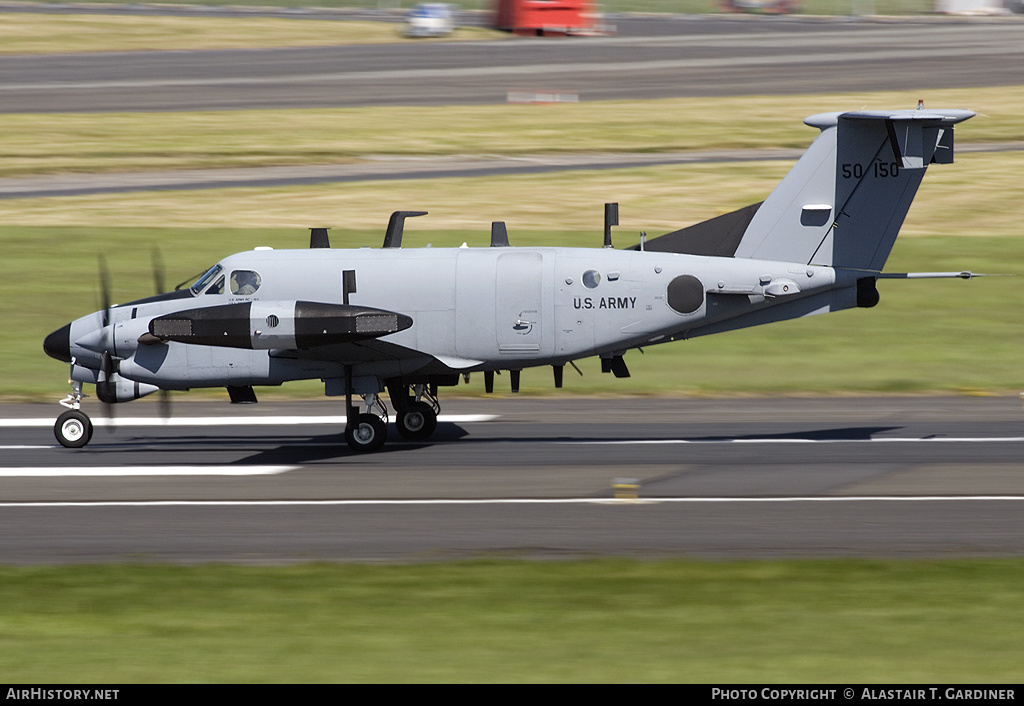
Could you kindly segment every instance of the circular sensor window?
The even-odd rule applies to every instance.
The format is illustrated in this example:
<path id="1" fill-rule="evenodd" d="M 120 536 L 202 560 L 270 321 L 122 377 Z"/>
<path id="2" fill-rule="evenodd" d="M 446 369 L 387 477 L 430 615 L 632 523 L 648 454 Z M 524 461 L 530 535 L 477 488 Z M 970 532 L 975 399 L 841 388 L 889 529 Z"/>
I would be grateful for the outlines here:
<path id="1" fill-rule="evenodd" d="M 587 270 L 582 277 L 582 282 L 584 286 L 590 289 L 596 288 L 599 284 L 601 280 L 600 274 L 595 270 Z"/>
<path id="2" fill-rule="evenodd" d="M 684 314 L 694 313 L 703 305 L 705 290 L 700 280 L 691 275 L 684 275 L 674 278 L 667 287 L 667 298 L 669 306 L 677 312 Z"/>

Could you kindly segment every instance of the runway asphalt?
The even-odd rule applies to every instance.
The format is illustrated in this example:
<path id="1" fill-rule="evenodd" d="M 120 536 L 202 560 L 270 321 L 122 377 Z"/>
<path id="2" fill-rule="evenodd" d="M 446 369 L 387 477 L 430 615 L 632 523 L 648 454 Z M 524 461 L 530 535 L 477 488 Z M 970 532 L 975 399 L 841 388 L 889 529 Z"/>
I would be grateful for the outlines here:
<path id="1" fill-rule="evenodd" d="M 1024 411 L 1018 398 L 872 398 L 719 400 L 526 398 L 450 399 L 435 439 L 423 445 L 396 441 L 376 455 L 353 455 L 343 443 L 329 402 L 275 403 L 242 409 L 225 404 L 178 405 L 172 425 L 141 426 L 120 416 L 116 431 L 97 429 L 92 444 L 78 451 L 55 446 L 46 412 L 58 412 L 56 405 L 3 407 L 0 479 L 0 529 L 9 540 L 0 547 L 0 564 L 144 560 L 148 561 L 274 563 L 312 560 L 399 561 L 502 555 L 555 557 L 617 555 L 640 557 L 695 556 L 738 558 L 848 556 L 1024 556 Z M 235 424 L 213 426 L 209 419 L 240 415 Z M 625 484 L 637 486 L 637 498 L 617 497 Z M 155 406 L 136 403 L 144 414 Z"/>

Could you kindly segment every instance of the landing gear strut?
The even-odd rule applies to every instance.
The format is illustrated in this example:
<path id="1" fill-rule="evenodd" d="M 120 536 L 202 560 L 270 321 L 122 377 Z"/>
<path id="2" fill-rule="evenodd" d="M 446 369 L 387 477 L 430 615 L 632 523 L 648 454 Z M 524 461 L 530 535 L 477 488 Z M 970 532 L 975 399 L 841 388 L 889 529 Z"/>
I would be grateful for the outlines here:
<path id="1" fill-rule="evenodd" d="M 380 450 L 387 438 L 388 409 L 380 397 L 381 382 L 389 394 L 395 413 L 396 428 L 403 438 L 412 441 L 423 441 L 431 437 L 436 430 L 440 408 L 437 397 L 437 384 L 454 385 L 459 378 L 433 376 L 426 382 L 412 382 L 399 377 L 384 379 L 369 377 L 353 377 L 350 367 L 345 374 L 345 389 L 347 416 L 345 439 L 351 449 L 359 454 Z M 353 395 L 358 395 L 362 398 L 365 409 L 353 404 Z"/>
<path id="2" fill-rule="evenodd" d="M 86 445 L 92 439 L 93 427 L 89 416 L 79 410 L 83 395 L 81 382 L 71 381 L 72 391 L 59 403 L 69 409 L 57 418 L 54 428 L 54 434 L 59 443 L 68 448 L 80 448 Z"/>

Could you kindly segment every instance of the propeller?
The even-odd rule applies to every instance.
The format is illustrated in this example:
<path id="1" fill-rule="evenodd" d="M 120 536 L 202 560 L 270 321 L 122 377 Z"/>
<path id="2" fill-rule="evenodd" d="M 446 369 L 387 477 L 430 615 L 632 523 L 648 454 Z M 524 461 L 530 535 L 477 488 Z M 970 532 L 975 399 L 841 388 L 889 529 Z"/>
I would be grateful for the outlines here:
<path id="1" fill-rule="evenodd" d="M 114 404 L 115 396 L 114 384 L 111 379 L 115 371 L 113 356 L 107 350 L 102 353 L 100 378 L 96 385 L 97 396 L 103 403 L 104 416 L 108 419 L 107 429 L 110 433 L 116 430 L 116 417 Z"/>
<path id="2" fill-rule="evenodd" d="M 161 250 L 155 245 L 151 254 L 151 258 L 155 289 L 155 294 L 162 294 L 165 290 L 165 270 Z"/>
<path id="3" fill-rule="evenodd" d="M 151 256 L 155 293 L 159 295 L 165 291 L 165 269 L 161 251 L 158 246 L 154 246 Z M 171 417 L 171 402 L 170 391 L 162 388 L 159 393 L 158 412 L 161 419 L 166 420 Z"/>
<path id="4" fill-rule="evenodd" d="M 110 293 L 111 292 L 109 271 L 104 255 L 98 256 L 101 291 L 101 305 L 103 314 L 102 325 L 106 328 L 110 323 L 111 298 Z"/>
<path id="5" fill-rule="evenodd" d="M 96 385 L 96 395 L 104 405 L 104 415 L 109 419 L 108 428 L 113 429 L 115 416 L 114 404 L 118 403 L 119 387 L 122 401 L 129 394 L 131 385 L 117 378 L 120 362 L 115 349 L 114 321 L 111 291 L 111 278 L 106 259 L 100 254 L 99 261 L 100 289 L 102 325 L 101 329 L 82 337 L 79 342 L 101 356 Z M 154 286 L 158 294 L 162 294 L 165 286 L 164 269 L 162 257 L 158 248 L 154 248 L 151 256 Z M 159 416 L 165 420 L 171 416 L 170 391 L 160 389 Z M 136 385 L 134 399 L 151 392 L 152 386 L 140 394 Z"/>
<path id="6" fill-rule="evenodd" d="M 113 431 L 116 427 L 114 421 L 116 417 L 114 406 L 117 402 L 117 383 L 113 376 L 118 372 L 119 360 L 113 347 L 114 335 L 108 328 L 113 326 L 111 284 L 110 272 L 105 257 L 99 255 L 99 268 L 103 327 L 109 331 L 102 337 L 101 363 L 96 388 L 97 397 L 104 403 L 104 416 L 109 420 L 107 427 Z M 151 257 L 154 284 L 157 294 L 163 293 L 165 282 L 162 258 L 159 248 L 154 248 Z M 171 412 L 170 393 L 166 390 L 160 390 L 159 414 L 162 419 L 169 419 Z"/>
<path id="7" fill-rule="evenodd" d="M 104 416 L 110 421 L 107 427 L 108 431 L 114 431 L 114 424 L 115 414 L 112 401 L 114 392 L 111 380 L 114 370 L 113 356 L 109 350 L 104 349 L 102 353 L 100 375 L 96 385 L 96 395 L 103 403 Z M 111 278 L 105 257 L 101 253 L 98 257 L 98 263 L 100 282 L 100 290 L 102 313 L 102 326 L 105 328 L 111 325 L 112 317 Z"/>

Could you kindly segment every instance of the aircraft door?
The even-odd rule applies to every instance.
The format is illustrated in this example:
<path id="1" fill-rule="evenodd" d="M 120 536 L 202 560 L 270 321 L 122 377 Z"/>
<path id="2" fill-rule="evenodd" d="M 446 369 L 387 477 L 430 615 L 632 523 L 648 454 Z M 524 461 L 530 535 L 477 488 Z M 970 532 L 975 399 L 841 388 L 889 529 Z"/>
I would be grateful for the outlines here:
<path id="1" fill-rule="evenodd" d="M 543 350 L 544 339 L 543 330 L 543 254 L 535 252 L 501 254 L 498 259 L 496 275 L 496 292 L 495 321 L 499 354 L 537 354 Z"/>

